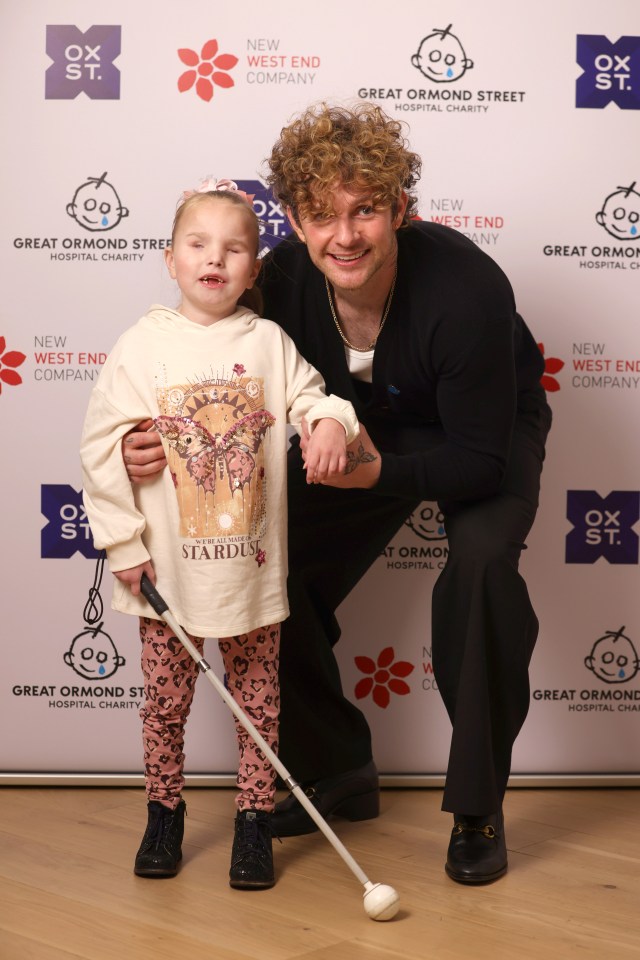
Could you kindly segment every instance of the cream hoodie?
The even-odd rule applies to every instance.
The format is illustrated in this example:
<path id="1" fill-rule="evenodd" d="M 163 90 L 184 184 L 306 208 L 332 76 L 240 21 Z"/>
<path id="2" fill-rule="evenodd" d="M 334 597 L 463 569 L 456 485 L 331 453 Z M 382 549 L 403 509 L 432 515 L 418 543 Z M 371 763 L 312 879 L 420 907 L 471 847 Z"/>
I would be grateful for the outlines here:
<path id="1" fill-rule="evenodd" d="M 97 549 L 105 548 L 113 572 L 152 560 L 161 593 L 184 628 L 194 635 L 216 637 L 235 635 L 288 617 L 286 590 L 286 476 L 287 422 L 299 431 L 303 415 L 311 423 L 329 415 L 343 425 L 348 443 L 359 434 L 353 405 L 334 396 L 325 397 L 322 376 L 299 355 L 293 342 L 279 326 L 240 307 L 233 315 L 206 327 L 195 323 L 175 311 L 156 305 L 115 344 L 92 392 L 81 442 L 85 506 Z M 131 486 L 121 455 L 121 439 L 135 424 L 148 417 L 156 419 L 170 467 L 148 483 Z M 152 607 L 116 579 L 112 608 L 133 615 L 155 617 Z"/>

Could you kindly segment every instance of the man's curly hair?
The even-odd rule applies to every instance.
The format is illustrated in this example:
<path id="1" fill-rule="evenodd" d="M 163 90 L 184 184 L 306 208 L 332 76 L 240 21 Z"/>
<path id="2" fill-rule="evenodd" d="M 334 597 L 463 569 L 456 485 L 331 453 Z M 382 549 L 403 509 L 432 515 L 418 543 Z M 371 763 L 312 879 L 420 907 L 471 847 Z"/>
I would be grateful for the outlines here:
<path id="1" fill-rule="evenodd" d="M 389 118 L 377 105 L 363 101 L 352 108 L 322 103 L 312 106 L 283 128 L 267 162 L 269 170 L 265 179 L 271 187 L 276 198 L 284 207 L 290 207 L 297 222 L 313 213 L 330 213 L 332 208 L 332 191 L 338 183 L 346 187 L 363 187 L 371 191 L 374 204 L 395 209 L 404 190 L 409 199 L 402 226 L 406 225 L 416 212 L 417 200 L 412 190 L 420 177 L 421 158 L 410 150 L 402 134 L 403 124 Z"/>

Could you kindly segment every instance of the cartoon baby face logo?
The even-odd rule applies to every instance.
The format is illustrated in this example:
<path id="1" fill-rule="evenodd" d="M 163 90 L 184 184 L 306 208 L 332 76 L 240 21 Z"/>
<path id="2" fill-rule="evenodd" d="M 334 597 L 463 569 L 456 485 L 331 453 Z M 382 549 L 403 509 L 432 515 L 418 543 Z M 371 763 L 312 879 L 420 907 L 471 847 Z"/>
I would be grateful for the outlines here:
<path id="1" fill-rule="evenodd" d="M 446 532 L 444 526 L 444 515 L 438 509 L 436 504 L 425 502 L 408 517 L 405 523 L 418 536 L 425 540 L 432 541 L 437 541 L 446 539 Z"/>
<path id="2" fill-rule="evenodd" d="M 626 240 L 640 240 L 640 194 L 635 190 L 636 180 L 628 187 L 619 187 L 605 199 L 601 209 L 596 215 L 596 220 L 609 234 L 617 239 Z"/>
<path id="3" fill-rule="evenodd" d="M 460 41 L 451 31 L 452 23 L 444 29 L 436 29 L 422 40 L 417 52 L 411 58 L 412 64 L 428 79 L 436 83 L 445 83 L 452 82 L 461 78 L 467 70 L 473 68 L 473 62 L 467 57 Z"/>
<path id="4" fill-rule="evenodd" d="M 106 171 L 98 178 L 90 177 L 77 189 L 71 202 L 66 206 L 66 212 L 83 228 L 90 231 L 109 231 L 118 225 L 121 219 L 129 215 L 129 210 L 122 205 L 115 189 L 106 179 L 107 175 Z"/>
<path id="5" fill-rule="evenodd" d="M 590 670 L 601 680 L 608 684 L 625 683 L 634 678 L 640 669 L 640 660 L 631 640 L 624 633 L 624 626 L 616 632 L 608 631 L 594 643 L 591 653 L 585 658 L 585 665 Z"/>
<path id="6" fill-rule="evenodd" d="M 95 627 L 89 627 L 73 639 L 69 650 L 64 653 L 64 661 L 69 666 L 81 677 L 88 680 L 106 679 L 114 674 L 120 666 L 125 665 L 125 659 L 118 653 L 110 636 L 102 631 L 102 622 Z"/>

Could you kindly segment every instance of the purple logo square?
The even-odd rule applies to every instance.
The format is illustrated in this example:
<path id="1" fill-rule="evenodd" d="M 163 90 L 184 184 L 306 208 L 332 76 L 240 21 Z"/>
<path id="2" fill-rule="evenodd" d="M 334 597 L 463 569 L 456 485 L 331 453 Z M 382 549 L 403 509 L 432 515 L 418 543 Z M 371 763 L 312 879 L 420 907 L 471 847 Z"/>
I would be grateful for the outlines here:
<path id="1" fill-rule="evenodd" d="M 78 492 L 69 484 L 42 484 L 41 489 L 41 512 L 48 521 L 41 531 L 41 558 L 51 558 L 68 559 L 77 551 L 90 560 L 100 556 L 100 552 L 94 546 L 92 536 L 82 500 L 82 491 Z"/>
<path id="2" fill-rule="evenodd" d="M 621 109 L 640 109 L 640 37 L 626 36 L 621 37 L 613 44 L 604 35 L 577 35 L 577 63 L 584 70 L 576 82 L 576 107 L 581 108 L 602 109 L 612 101 Z"/>
<path id="3" fill-rule="evenodd" d="M 45 73 L 45 99 L 75 99 L 82 91 L 91 99 L 113 100 L 120 98 L 120 72 L 113 62 L 121 52 L 121 26 L 93 25 L 85 34 L 73 25 L 48 25 L 46 29 L 46 52 L 53 61 Z"/>
<path id="4" fill-rule="evenodd" d="M 611 564 L 637 564 L 639 556 L 639 536 L 631 529 L 640 517 L 640 491 L 614 491 L 602 499 L 596 491 L 585 490 L 577 491 L 567 492 L 567 517 L 574 527 L 566 537 L 566 563 L 592 564 L 602 556 Z"/>

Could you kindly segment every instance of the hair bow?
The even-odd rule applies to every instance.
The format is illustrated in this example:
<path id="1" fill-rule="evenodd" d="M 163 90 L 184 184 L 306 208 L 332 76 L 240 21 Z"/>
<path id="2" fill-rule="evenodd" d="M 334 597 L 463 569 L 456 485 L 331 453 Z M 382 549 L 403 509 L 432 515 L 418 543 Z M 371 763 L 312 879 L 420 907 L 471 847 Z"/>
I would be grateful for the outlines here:
<path id="1" fill-rule="evenodd" d="M 216 179 L 212 177 L 204 178 L 196 190 L 188 190 L 183 192 L 183 201 L 197 193 L 215 192 L 218 191 L 222 192 L 229 191 L 237 194 L 251 206 L 256 194 L 249 194 L 244 191 L 239 189 L 237 183 L 229 179 Z"/>

